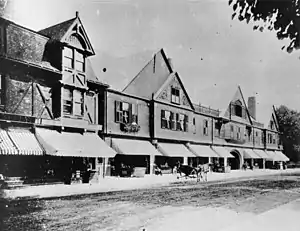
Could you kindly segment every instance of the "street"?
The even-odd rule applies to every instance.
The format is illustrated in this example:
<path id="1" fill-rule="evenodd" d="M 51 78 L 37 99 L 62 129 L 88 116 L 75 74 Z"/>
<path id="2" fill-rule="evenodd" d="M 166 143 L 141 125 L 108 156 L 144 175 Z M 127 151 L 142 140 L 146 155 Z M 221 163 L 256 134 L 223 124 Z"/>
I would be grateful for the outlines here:
<path id="1" fill-rule="evenodd" d="M 230 182 L 219 182 L 198 184 L 194 181 L 172 183 L 171 185 L 147 189 L 102 193 L 87 195 L 63 197 L 54 199 L 42 199 L 1 201 L 0 215 L 1 219 L 0 230 L 108 230 L 130 230 L 134 231 L 143 230 L 182 230 L 192 227 L 200 227 L 206 230 L 220 230 L 239 221 L 248 220 L 260 214 L 300 198 L 300 174 L 295 173 L 275 176 L 262 176 L 256 179 Z"/>

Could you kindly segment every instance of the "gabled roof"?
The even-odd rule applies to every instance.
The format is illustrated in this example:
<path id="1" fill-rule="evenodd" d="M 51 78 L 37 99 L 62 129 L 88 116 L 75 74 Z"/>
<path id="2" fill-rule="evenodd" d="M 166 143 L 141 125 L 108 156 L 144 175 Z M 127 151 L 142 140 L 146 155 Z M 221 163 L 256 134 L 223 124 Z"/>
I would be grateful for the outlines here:
<path id="1" fill-rule="evenodd" d="M 40 34 L 50 37 L 50 40 L 53 41 L 61 41 L 61 40 L 66 33 L 68 32 L 69 28 L 73 25 L 76 20 L 76 17 L 71 19 L 60 23 L 44 29 L 39 31 Z"/>
<path id="2" fill-rule="evenodd" d="M 77 11 L 76 13 L 76 17 L 71 19 L 52 26 L 41 30 L 37 32 L 50 38 L 49 42 L 58 42 L 65 43 L 69 42 L 67 40 L 72 33 L 74 33 L 73 29 L 76 25 L 81 27 L 80 28 L 80 33 L 77 30 L 77 34 L 80 34 L 82 40 L 83 40 L 87 47 L 84 49 L 92 55 L 96 55 L 93 48 L 81 21 L 79 17 L 79 13 Z"/>
<path id="3" fill-rule="evenodd" d="M 123 90 L 124 93 L 130 94 L 138 96 L 149 99 L 152 99 L 152 95 L 158 91 L 166 80 L 167 80 L 169 76 L 173 71 L 165 53 L 163 49 L 162 49 L 154 55 L 154 56 L 146 65 L 132 80 Z"/>
<path id="4" fill-rule="evenodd" d="M 175 72 L 171 73 L 165 81 L 155 93 L 154 91 L 153 98 L 154 99 L 156 99 L 165 88 L 171 83 L 174 78 L 176 78 L 180 85 L 182 90 L 188 101 L 190 106 L 190 108 L 194 109 L 193 103 L 192 102 L 189 97 L 180 78 L 178 73 L 177 72 L 173 73 Z"/>

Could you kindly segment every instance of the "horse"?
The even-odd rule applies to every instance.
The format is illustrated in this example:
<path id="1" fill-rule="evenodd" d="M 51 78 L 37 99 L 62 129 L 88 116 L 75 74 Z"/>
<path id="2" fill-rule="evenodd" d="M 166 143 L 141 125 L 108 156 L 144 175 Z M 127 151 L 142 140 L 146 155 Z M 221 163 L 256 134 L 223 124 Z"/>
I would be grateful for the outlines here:
<path id="1" fill-rule="evenodd" d="M 210 164 L 206 163 L 208 164 L 202 164 L 198 165 L 197 170 L 197 176 L 199 175 L 199 179 L 197 178 L 197 181 L 201 181 L 202 178 L 203 180 L 203 181 L 207 182 L 207 173 L 209 172 Z"/>
<path id="2" fill-rule="evenodd" d="M 183 165 L 179 163 L 178 163 L 176 167 L 176 171 L 177 175 L 179 172 L 180 176 L 181 177 L 177 176 L 177 179 L 184 177 L 187 179 L 187 177 L 196 176 L 197 180 L 197 182 L 199 182 L 201 177 L 201 168 L 197 167 L 196 168 L 188 165 Z M 181 175 L 184 174 L 184 176 Z"/>

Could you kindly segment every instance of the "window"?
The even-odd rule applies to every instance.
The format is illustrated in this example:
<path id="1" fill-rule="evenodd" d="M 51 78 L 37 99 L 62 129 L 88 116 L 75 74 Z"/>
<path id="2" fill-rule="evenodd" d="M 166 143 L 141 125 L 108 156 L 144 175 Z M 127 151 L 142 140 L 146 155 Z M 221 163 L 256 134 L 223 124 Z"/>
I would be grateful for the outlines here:
<path id="1" fill-rule="evenodd" d="M 188 132 L 188 123 L 189 125 L 188 116 L 187 115 L 184 115 L 184 132 Z"/>
<path id="2" fill-rule="evenodd" d="M 241 129 L 242 128 L 238 127 L 237 132 L 237 140 L 241 140 Z"/>
<path id="3" fill-rule="evenodd" d="M 165 128 L 168 129 L 169 127 L 169 123 L 170 113 L 169 111 L 161 110 L 161 128 Z"/>
<path id="4" fill-rule="evenodd" d="M 268 134 L 268 143 L 271 144 L 272 144 L 273 138 L 272 134 Z"/>
<path id="5" fill-rule="evenodd" d="M 220 127 L 219 122 L 215 122 L 215 126 L 214 124 L 215 128 L 215 137 L 219 137 L 220 135 Z"/>
<path id="6" fill-rule="evenodd" d="M 73 67 L 73 49 L 72 49 L 68 47 L 64 47 L 64 51 L 63 54 L 64 52 L 63 61 L 63 65 L 68 68 L 72 69 Z"/>
<path id="7" fill-rule="evenodd" d="M 82 54 L 77 51 L 75 51 L 75 70 L 82 72 L 86 71 L 85 70 L 85 66 L 84 55 Z"/>
<path id="8" fill-rule="evenodd" d="M 271 130 L 274 130 L 274 121 L 270 121 L 270 126 Z"/>
<path id="9" fill-rule="evenodd" d="M 123 101 L 122 105 L 123 117 L 123 123 L 129 123 L 129 103 L 124 103 Z"/>
<path id="10" fill-rule="evenodd" d="M 118 123 L 134 123 L 132 122 L 138 123 L 138 105 L 136 104 L 131 104 L 126 102 L 116 101 L 115 102 L 115 122 Z M 162 113 L 163 115 L 163 112 Z"/>
<path id="11" fill-rule="evenodd" d="M 204 120 L 203 129 L 203 135 L 206 135 L 207 137 L 208 133 L 208 120 Z"/>
<path id="12" fill-rule="evenodd" d="M 177 130 L 182 131 L 184 131 L 184 121 L 185 115 L 181 114 L 176 114 L 177 126 Z"/>
<path id="13" fill-rule="evenodd" d="M 83 98 L 83 92 L 77 91 L 79 90 L 74 90 L 74 115 L 82 116 L 84 111 L 83 108 L 84 101 Z"/>
<path id="14" fill-rule="evenodd" d="M 73 105 L 72 101 L 73 103 L 73 95 L 72 90 L 64 88 L 63 95 L 63 110 L 64 114 L 65 114 L 71 115 L 72 113 Z"/>
<path id="15" fill-rule="evenodd" d="M 138 105 L 132 105 L 132 122 L 134 122 L 138 124 Z"/>
<path id="16" fill-rule="evenodd" d="M 123 115 L 122 106 L 122 102 L 116 101 L 115 102 L 115 122 L 119 123 L 123 122 Z"/>
<path id="17" fill-rule="evenodd" d="M 252 128 L 250 127 L 247 128 L 248 132 L 248 142 L 251 142 L 252 141 L 252 137 L 251 132 L 252 134 Z"/>
<path id="18" fill-rule="evenodd" d="M 263 145 L 264 141 L 264 134 L 265 133 L 261 132 L 261 142 Z"/>
<path id="19" fill-rule="evenodd" d="M 179 104 L 180 102 L 180 90 L 176 88 L 173 88 L 172 86 L 171 91 L 171 102 L 174 103 Z"/>
<path id="20" fill-rule="evenodd" d="M 169 119 L 170 125 L 170 129 L 172 130 L 176 130 L 176 122 L 175 113 L 171 112 L 170 113 L 170 121 Z"/>
<path id="21" fill-rule="evenodd" d="M 0 25 L 0 52 L 4 52 L 3 48 L 4 50 L 4 36 L 3 29 Z"/>
<path id="22" fill-rule="evenodd" d="M 230 127 L 230 138 L 234 138 L 234 127 L 232 124 Z"/>

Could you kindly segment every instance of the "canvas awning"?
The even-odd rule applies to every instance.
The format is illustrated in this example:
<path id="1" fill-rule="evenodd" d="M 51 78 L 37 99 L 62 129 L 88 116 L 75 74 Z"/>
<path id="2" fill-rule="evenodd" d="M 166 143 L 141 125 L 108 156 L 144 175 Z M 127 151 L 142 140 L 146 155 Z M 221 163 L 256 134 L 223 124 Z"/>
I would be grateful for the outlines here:
<path id="1" fill-rule="evenodd" d="M 261 159 L 261 157 L 255 153 L 252 149 L 241 149 L 241 151 L 243 154 L 244 159 Z"/>
<path id="2" fill-rule="evenodd" d="M 219 157 L 210 147 L 210 146 L 201 145 L 195 144 L 189 144 L 191 145 L 187 145 L 187 146 L 192 153 L 199 157 Z"/>
<path id="3" fill-rule="evenodd" d="M 266 151 L 269 157 L 269 160 L 274 161 L 286 161 L 282 159 L 287 159 L 281 156 L 283 155 L 277 153 L 274 151 Z"/>
<path id="4" fill-rule="evenodd" d="M 196 157 L 196 155 L 191 152 L 184 144 L 166 143 L 159 143 L 158 145 L 158 149 L 164 156 L 173 157 Z"/>
<path id="5" fill-rule="evenodd" d="M 16 147 L 18 151 L 19 154 L 28 155 L 43 155 L 43 150 L 37 140 L 34 134 L 28 130 L 22 129 L 9 129 L 7 133 L 8 133 L 8 135 Z"/>
<path id="6" fill-rule="evenodd" d="M 111 148 L 95 133 L 84 133 L 84 134 L 69 132 L 59 132 L 55 130 L 46 129 L 42 128 L 36 128 L 36 134 L 37 138 L 45 150 L 46 154 L 58 156 L 81 157 L 114 157 L 117 153 Z"/>
<path id="7" fill-rule="evenodd" d="M 259 149 L 254 149 L 253 151 L 259 156 L 264 159 L 269 159 L 269 157 L 267 153 L 263 150 Z"/>
<path id="8" fill-rule="evenodd" d="M 278 157 L 279 158 L 283 161 L 289 161 L 290 159 L 284 154 L 280 151 L 275 151 L 275 153 Z"/>
<path id="9" fill-rule="evenodd" d="M 0 154 L 10 155 L 14 154 L 18 154 L 18 150 L 17 149 L 10 139 L 6 130 L 0 129 Z"/>
<path id="10" fill-rule="evenodd" d="M 122 139 L 113 138 L 112 141 L 112 146 L 116 151 L 118 154 L 131 155 L 148 155 L 161 156 L 162 154 L 148 141 L 142 140 Z"/>
<path id="11" fill-rule="evenodd" d="M 225 147 L 213 146 L 212 145 L 212 149 L 217 153 L 219 157 L 224 158 L 234 158 L 234 156 L 230 154 L 230 153 Z"/>

